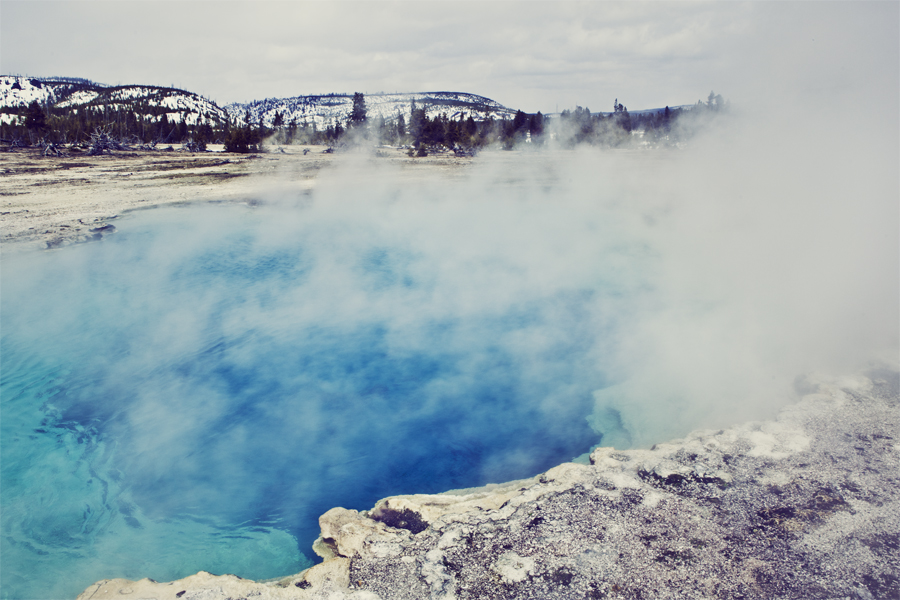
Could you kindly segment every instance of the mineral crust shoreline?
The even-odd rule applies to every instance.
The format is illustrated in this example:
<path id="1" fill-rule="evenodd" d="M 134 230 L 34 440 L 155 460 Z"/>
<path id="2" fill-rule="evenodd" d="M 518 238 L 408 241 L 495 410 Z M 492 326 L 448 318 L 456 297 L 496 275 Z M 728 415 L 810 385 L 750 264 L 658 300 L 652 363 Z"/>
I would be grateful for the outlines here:
<path id="1" fill-rule="evenodd" d="M 83 152 L 62 157 L 41 157 L 40 149 L 30 148 L 0 152 L 0 246 L 4 253 L 58 248 L 72 244 L 97 240 L 115 232 L 117 220 L 131 211 L 177 205 L 227 202 L 241 203 L 265 201 L 267 197 L 296 196 L 308 193 L 314 188 L 320 174 L 346 159 L 348 153 L 325 153 L 325 146 L 284 146 L 259 154 L 237 154 L 218 151 L 194 153 L 151 151 L 118 152 L 111 155 L 85 156 Z M 412 159 L 396 148 L 366 154 L 374 164 L 393 166 L 408 181 L 454 172 L 471 163 L 472 159 L 441 155 Z"/>
<path id="2" fill-rule="evenodd" d="M 103 580 L 87 588 L 77 600 L 120 598 L 206 600 L 250 598 L 403 599 L 585 598 L 634 599 L 718 598 L 739 599 L 881 599 L 900 598 L 900 410 L 898 372 L 884 369 L 841 380 L 816 384 L 800 402 L 783 410 L 775 421 L 749 423 L 719 431 L 701 431 L 648 450 L 595 449 L 588 465 L 566 463 L 530 480 L 437 495 L 387 497 L 367 512 L 335 508 L 320 516 L 321 536 L 313 547 L 325 561 L 299 574 L 275 581 L 258 582 L 202 572 L 175 582 Z"/>

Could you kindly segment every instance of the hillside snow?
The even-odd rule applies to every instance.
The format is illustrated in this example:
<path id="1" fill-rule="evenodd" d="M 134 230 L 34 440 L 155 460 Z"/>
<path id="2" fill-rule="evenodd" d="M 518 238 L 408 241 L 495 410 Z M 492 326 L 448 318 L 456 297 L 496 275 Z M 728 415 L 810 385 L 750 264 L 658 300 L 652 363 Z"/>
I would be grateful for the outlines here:
<path id="1" fill-rule="evenodd" d="M 472 118 L 478 121 L 494 118 L 498 120 L 511 119 L 516 111 L 488 98 L 474 94 L 454 92 L 425 92 L 415 93 L 369 94 L 364 97 L 369 121 L 383 117 L 387 123 L 395 122 L 401 113 L 408 124 L 413 100 L 419 109 L 424 109 L 431 120 L 443 114 L 453 120 Z M 294 121 L 298 126 L 315 124 L 318 129 L 323 129 L 338 122 L 345 123 L 352 109 L 353 94 L 302 95 L 290 98 L 257 100 L 249 103 L 233 103 L 225 107 L 233 121 L 243 122 L 248 109 L 252 122 L 272 127 L 277 113 L 281 113 L 285 126 Z"/>
<path id="2" fill-rule="evenodd" d="M 24 111 L 31 102 L 36 101 L 42 105 L 57 108 L 107 110 L 131 110 L 151 121 L 159 121 L 165 115 L 168 121 L 175 123 L 186 121 L 189 126 L 202 121 L 214 125 L 227 119 L 227 113 L 213 102 L 194 93 L 178 89 L 144 85 L 108 86 L 79 79 L 67 78 L 47 78 L 43 79 L 12 76 L 0 76 L 0 117 L 4 123 L 11 123 L 24 118 Z"/>

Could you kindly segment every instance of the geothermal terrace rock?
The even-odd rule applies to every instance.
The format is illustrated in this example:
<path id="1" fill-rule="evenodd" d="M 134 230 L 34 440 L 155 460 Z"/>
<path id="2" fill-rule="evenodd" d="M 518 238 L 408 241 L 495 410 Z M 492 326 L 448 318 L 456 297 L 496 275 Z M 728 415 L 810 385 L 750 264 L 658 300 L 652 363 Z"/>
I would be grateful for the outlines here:
<path id="1" fill-rule="evenodd" d="M 882 371 L 821 386 L 772 422 L 752 423 L 717 432 L 705 431 L 647 450 L 595 449 L 589 465 L 566 463 L 534 479 L 466 492 L 393 497 L 381 501 L 369 512 L 333 508 L 320 518 L 322 536 L 314 546 L 325 562 L 295 576 L 264 583 L 202 573 L 174 582 L 106 580 L 89 587 L 78 600 L 128 597 L 191 600 L 254 598 L 405 599 L 692 598 L 866 598 L 900 598 L 900 407 L 897 372 Z"/>

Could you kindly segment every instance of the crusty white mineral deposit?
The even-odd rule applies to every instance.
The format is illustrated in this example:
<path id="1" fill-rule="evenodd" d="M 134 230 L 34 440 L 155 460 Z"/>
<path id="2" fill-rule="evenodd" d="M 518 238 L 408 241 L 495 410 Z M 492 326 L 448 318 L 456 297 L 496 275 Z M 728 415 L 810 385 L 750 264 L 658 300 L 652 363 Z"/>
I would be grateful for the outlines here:
<path id="1" fill-rule="evenodd" d="M 565 463 L 534 479 L 456 493 L 392 497 L 381 501 L 369 512 L 334 508 L 321 517 L 322 536 L 314 546 L 325 562 L 294 576 L 264 583 L 202 573 L 174 582 L 105 580 L 88 587 L 78 600 L 121 598 L 208 600 L 247 598 L 412 599 L 686 598 L 759 599 L 788 598 L 899 598 L 900 594 L 900 409 L 897 372 L 879 369 L 860 376 L 822 384 L 771 422 L 749 423 L 722 431 L 704 431 L 646 450 L 595 449 L 589 465 Z"/>

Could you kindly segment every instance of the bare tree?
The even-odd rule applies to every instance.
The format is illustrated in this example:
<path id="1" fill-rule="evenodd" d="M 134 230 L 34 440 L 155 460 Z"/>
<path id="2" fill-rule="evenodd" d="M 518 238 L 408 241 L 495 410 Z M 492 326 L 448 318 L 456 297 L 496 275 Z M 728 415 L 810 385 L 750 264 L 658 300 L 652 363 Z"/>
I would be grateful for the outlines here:
<path id="1" fill-rule="evenodd" d="M 41 156 L 53 156 L 60 157 L 67 156 L 68 154 L 61 145 L 49 141 L 45 138 L 41 138 L 39 145 L 41 148 Z"/>
<path id="2" fill-rule="evenodd" d="M 92 156 L 101 155 L 104 151 L 108 153 L 114 150 L 129 150 L 130 148 L 124 145 L 110 134 L 108 128 L 97 128 L 91 135 L 91 145 L 88 151 L 88 155 Z"/>

